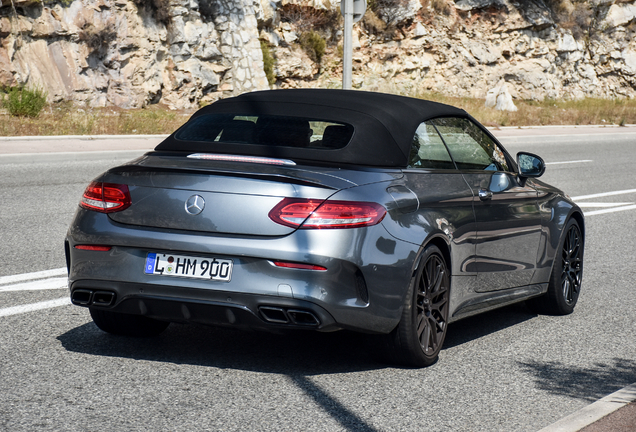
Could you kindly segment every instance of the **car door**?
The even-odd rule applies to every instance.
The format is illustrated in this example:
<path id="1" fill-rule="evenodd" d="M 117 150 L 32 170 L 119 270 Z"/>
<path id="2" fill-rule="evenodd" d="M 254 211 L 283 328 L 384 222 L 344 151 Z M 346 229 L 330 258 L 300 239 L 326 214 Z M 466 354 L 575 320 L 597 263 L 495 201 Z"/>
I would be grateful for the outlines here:
<path id="1" fill-rule="evenodd" d="M 468 270 L 468 264 L 474 260 L 475 248 L 475 221 L 473 209 L 473 193 L 456 167 L 439 135 L 432 124 L 421 123 L 414 136 L 409 157 L 408 169 L 403 170 L 404 176 L 402 185 L 393 185 L 387 190 L 400 205 L 403 213 L 399 225 L 405 228 L 396 236 L 408 241 L 420 243 L 432 235 L 443 235 L 451 246 L 451 273 L 453 277 L 453 287 L 460 292 L 464 286 L 473 286 L 476 273 Z M 463 279 L 459 276 L 471 276 Z"/>
<path id="2" fill-rule="evenodd" d="M 530 284 L 536 268 L 536 262 L 541 233 L 541 216 L 539 210 L 536 190 L 530 185 L 519 179 L 514 171 L 512 162 L 501 147 L 476 124 L 467 118 L 439 118 L 432 121 L 443 139 L 456 165 L 473 192 L 473 200 L 477 229 L 475 260 L 467 267 L 477 273 L 477 284 L 476 291 L 483 292 L 522 286 Z"/>

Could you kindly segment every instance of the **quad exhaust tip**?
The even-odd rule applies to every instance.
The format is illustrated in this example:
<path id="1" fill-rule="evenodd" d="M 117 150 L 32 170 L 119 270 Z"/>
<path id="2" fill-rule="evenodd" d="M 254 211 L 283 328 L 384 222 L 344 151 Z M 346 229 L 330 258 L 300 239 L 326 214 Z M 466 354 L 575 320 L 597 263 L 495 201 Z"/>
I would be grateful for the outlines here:
<path id="1" fill-rule="evenodd" d="M 114 304 L 116 296 L 114 292 L 108 291 L 95 291 L 84 289 L 75 289 L 71 295 L 71 300 L 73 304 L 81 306 L 97 306 L 106 307 Z"/>
<path id="2" fill-rule="evenodd" d="M 96 291 L 93 295 L 93 305 L 100 306 L 111 306 L 114 302 L 115 296 L 115 292 L 101 291 Z"/>
<path id="3" fill-rule="evenodd" d="M 261 316 L 268 322 L 278 324 L 293 324 L 303 326 L 316 326 L 320 325 L 320 320 L 310 311 L 294 309 L 287 309 L 278 307 L 266 306 L 261 306 L 259 309 Z"/>
<path id="4" fill-rule="evenodd" d="M 92 296 L 93 292 L 89 290 L 79 289 L 75 289 L 71 295 L 71 299 L 74 304 L 82 306 L 89 306 L 92 300 Z"/>

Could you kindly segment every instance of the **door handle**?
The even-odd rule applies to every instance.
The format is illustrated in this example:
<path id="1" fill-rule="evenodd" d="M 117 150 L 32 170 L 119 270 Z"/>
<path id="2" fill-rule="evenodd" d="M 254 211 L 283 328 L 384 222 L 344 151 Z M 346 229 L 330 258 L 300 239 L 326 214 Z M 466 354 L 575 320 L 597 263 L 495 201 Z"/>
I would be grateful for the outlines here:
<path id="1" fill-rule="evenodd" d="M 489 191 L 484 189 L 480 189 L 478 192 L 479 198 L 482 201 L 486 201 L 491 200 L 493 195 L 492 192 Z"/>

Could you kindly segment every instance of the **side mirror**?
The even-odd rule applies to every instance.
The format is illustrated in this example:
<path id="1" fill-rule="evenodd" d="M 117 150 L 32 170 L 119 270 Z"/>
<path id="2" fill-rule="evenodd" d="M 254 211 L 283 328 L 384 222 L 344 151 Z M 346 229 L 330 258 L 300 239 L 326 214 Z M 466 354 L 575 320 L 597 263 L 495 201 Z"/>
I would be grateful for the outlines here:
<path id="1" fill-rule="evenodd" d="M 542 176 L 544 173 L 546 168 L 545 163 L 542 158 L 536 155 L 530 153 L 522 152 L 518 152 L 517 155 L 518 175 L 523 178 L 534 177 L 536 178 Z"/>

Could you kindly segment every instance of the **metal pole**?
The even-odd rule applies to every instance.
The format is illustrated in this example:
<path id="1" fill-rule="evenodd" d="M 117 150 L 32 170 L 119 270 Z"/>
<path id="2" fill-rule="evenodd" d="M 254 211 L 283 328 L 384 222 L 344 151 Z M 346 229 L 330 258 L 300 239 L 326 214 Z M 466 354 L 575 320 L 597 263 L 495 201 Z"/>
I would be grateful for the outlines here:
<path id="1" fill-rule="evenodd" d="M 342 85 L 343 89 L 351 89 L 352 85 L 352 40 L 353 18 L 354 11 L 353 0 L 345 0 L 344 28 L 343 55 L 343 83 Z"/>

